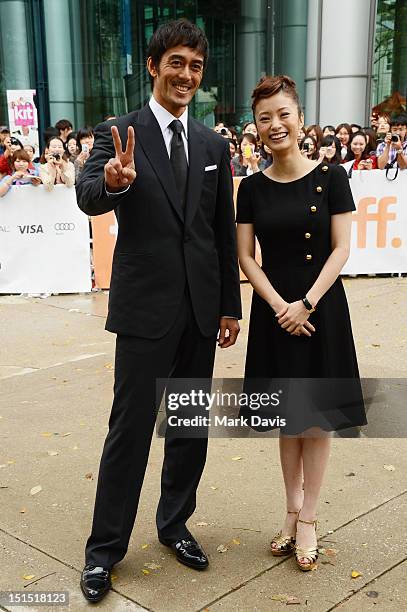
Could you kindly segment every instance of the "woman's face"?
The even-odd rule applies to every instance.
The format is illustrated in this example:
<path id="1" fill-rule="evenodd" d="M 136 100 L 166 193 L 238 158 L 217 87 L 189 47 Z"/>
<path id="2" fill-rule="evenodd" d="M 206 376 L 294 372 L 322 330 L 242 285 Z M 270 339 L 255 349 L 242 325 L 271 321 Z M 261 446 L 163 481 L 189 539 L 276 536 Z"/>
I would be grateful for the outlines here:
<path id="1" fill-rule="evenodd" d="M 326 146 L 326 158 L 330 160 L 335 156 L 336 152 L 336 147 L 335 142 L 330 143 L 332 144 Z"/>
<path id="2" fill-rule="evenodd" d="M 260 137 L 265 145 L 271 149 L 273 156 L 292 149 L 298 148 L 297 136 L 299 131 L 303 125 L 303 119 L 299 117 L 297 105 L 291 97 L 286 93 L 280 92 L 268 98 L 261 99 L 256 106 L 255 112 L 256 116 L 256 121 Z"/>
<path id="3" fill-rule="evenodd" d="M 341 143 L 341 144 L 345 145 L 348 144 L 349 140 L 349 135 L 347 130 L 345 129 L 347 128 L 342 127 L 336 134 Z"/>
<path id="4" fill-rule="evenodd" d="M 378 121 L 377 132 L 380 133 L 386 133 L 386 134 L 390 132 L 390 125 L 388 121 L 385 117 L 379 117 Z"/>
<path id="5" fill-rule="evenodd" d="M 81 148 L 82 146 L 83 145 L 87 145 L 89 153 L 92 150 L 94 142 L 94 136 L 88 136 L 83 138 L 80 140 Z"/>
<path id="6" fill-rule="evenodd" d="M 24 171 L 24 172 L 28 170 L 29 162 L 28 162 L 25 160 L 19 159 L 15 161 L 14 166 L 15 170 L 18 171 Z"/>
<path id="7" fill-rule="evenodd" d="M 77 143 L 75 138 L 72 138 L 68 140 L 67 144 L 67 148 L 70 154 L 71 155 L 75 155 L 77 151 Z"/>
<path id="8" fill-rule="evenodd" d="M 312 139 L 307 137 L 304 141 L 303 146 L 306 144 L 308 144 L 308 155 L 310 155 L 314 153 L 315 151 L 315 146 L 312 140 Z"/>
<path id="9" fill-rule="evenodd" d="M 332 135 L 334 136 L 335 135 L 335 131 L 328 127 L 326 127 L 323 132 L 323 136 Z"/>
<path id="10" fill-rule="evenodd" d="M 366 147 L 366 138 L 360 135 L 356 135 L 352 140 L 350 147 L 356 158 L 360 157 L 364 151 Z"/>
<path id="11" fill-rule="evenodd" d="M 11 147 L 11 139 L 10 135 L 6 135 L 3 141 L 3 144 L 6 149 L 10 149 Z"/>
<path id="12" fill-rule="evenodd" d="M 318 138 L 314 128 L 309 131 L 308 135 L 313 137 L 316 140 L 318 140 Z"/>
<path id="13" fill-rule="evenodd" d="M 258 131 L 256 125 L 253 123 L 251 123 L 246 126 L 244 133 L 249 133 L 253 134 L 257 139 L 258 136 Z"/>
<path id="14" fill-rule="evenodd" d="M 229 144 L 230 150 L 230 154 L 232 158 L 235 156 L 236 152 L 236 147 L 234 143 L 230 142 Z"/>
<path id="15" fill-rule="evenodd" d="M 11 144 L 10 146 L 10 150 L 13 154 L 16 151 L 20 150 L 23 148 L 18 144 Z"/>
<path id="16" fill-rule="evenodd" d="M 64 149 L 63 145 L 61 141 L 57 139 L 52 139 L 49 144 L 48 150 L 50 154 L 55 154 L 59 153 L 62 156 L 64 153 Z"/>
<path id="17" fill-rule="evenodd" d="M 31 146 L 32 145 L 26 145 L 25 147 L 24 145 L 24 150 L 29 154 L 31 162 L 33 160 L 35 152 Z"/>

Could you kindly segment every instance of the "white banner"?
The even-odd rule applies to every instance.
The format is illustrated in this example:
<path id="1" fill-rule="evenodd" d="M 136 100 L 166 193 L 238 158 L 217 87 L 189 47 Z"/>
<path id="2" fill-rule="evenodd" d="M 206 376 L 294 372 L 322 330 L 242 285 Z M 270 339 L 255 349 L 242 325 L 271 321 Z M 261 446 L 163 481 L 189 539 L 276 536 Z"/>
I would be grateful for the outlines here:
<path id="1" fill-rule="evenodd" d="M 68 293 L 87 292 L 91 290 L 89 221 L 87 216 L 77 206 L 75 189 L 57 184 L 50 193 L 42 186 L 13 186 L 6 195 L 0 198 L 0 293 Z"/>
<path id="2" fill-rule="evenodd" d="M 9 125 L 11 136 L 18 138 L 23 145 L 32 145 L 35 149 L 35 156 L 39 156 L 39 146 L 38 123 L 37 110 L 35 106 L 33 97 L 37 91 L 29 89 L 30 90 L 7 90 L 7 100 L 9 120 Z"/>
<path id="3" fill-rule="evenodd" d="M 385 171 L 353 171 L 350 183 L 357 210 L 353 214 L 351 249 L 350 257 L 343 270 L 343 274 L 357 274 L 407 272 L 407 170 L 399 171 L 397 178 L 393 181 L 386 180 Z"/>

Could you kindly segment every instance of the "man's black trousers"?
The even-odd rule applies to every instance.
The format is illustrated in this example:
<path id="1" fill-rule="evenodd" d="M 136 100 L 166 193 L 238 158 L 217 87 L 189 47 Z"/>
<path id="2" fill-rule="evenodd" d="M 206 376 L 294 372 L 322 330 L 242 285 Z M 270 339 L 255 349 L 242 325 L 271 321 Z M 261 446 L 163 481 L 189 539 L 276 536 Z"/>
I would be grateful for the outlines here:
<path id="1" fill-rule="evenodd" d="M 160 396 L 157 392 L 156 379 L 166 379 L 211 378 L 216 346 L 216 336 L 205 338 L 200 333 L 193 314 L 189 296 L 186 292 L 172 328 L 164 337 L 155 340 L 119 335 L 116 342 L 114 398 L 109 424 L 109 431 L 105 442 L 100 464 L 92 530 L 86 546 L 86 563 L 107 568 L 111 567 L 125 556 L 133 527 L 146 468 Z M 169 544 L 189 535 L 185 523 L 195 510 L 197 489 L 206 459 L 207 438 L 177 438 L 172 435 L 166 438 L 161 481 L 161 494 L 156 517 L 159 540 Z"/>

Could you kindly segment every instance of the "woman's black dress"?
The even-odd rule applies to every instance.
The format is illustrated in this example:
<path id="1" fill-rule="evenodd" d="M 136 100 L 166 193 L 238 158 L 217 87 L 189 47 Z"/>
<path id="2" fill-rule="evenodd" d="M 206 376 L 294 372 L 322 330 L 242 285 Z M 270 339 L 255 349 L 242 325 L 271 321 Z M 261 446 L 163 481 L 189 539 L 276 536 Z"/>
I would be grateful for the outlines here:
<path id="1" fill-rule="evenodd" d="M 245 392 L 283 391 L 279 408 L 265 409 L 258 415 L 267 417 L 273 413 L 286 418 L 286 426 L 281 428 L 282 433 L 297 434 L 314 425 L 328 431 L 348 428 L 366 424 L 366 419 L 348 307 L 342 282 L 339 277 L 318 303 L 317 310 L 308 318 L 317 330 L 310 336 L 292 336 L 278 325 L 273 309 L 257 294 L 253 292 L 245 373 Z M 261 248 L 262 268 L 276 291 L 289 303 L 304 297 L 314 283 L 331 252 L 331 215 L 356 210 L 346 173 L 341 166 L 320 164 L 304 177 L 287 183 L 274 181 L 261 172 L 241 180 L 237 199 L 237 223 L 252 223 Z M 258 426 L 260 430 L 275 428 L 271 426 Z M 245 410 L 241 414 L 248 415 L 254 412 Z"/>

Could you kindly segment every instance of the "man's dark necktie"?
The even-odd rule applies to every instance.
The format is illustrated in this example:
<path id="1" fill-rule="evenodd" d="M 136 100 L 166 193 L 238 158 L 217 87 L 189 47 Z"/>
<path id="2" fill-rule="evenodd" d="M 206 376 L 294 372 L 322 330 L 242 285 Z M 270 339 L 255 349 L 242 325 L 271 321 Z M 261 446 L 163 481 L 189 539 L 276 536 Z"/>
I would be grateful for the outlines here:
<path id="1" fill-rule="evenodd" d="M 178 120 L 173 120 L 169 126 L 173 132 L 171 143 L 170 156 L 170 160 L 174 175 L 176 184 L 181 200 L 182 206 L 185 206 L 187 182 L 188 178 L 188 166 L 182 135 L 183 127 L 182 122 Z"/>

